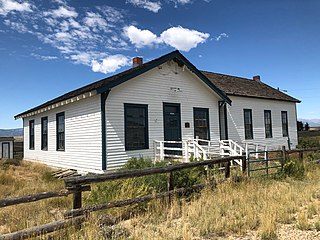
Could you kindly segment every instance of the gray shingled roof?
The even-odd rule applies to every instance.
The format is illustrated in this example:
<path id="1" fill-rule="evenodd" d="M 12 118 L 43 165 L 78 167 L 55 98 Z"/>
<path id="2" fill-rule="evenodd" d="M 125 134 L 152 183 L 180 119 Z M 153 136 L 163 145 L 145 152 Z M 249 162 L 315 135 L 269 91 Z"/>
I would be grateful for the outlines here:
<path id="1" fill-rule="evenodd" d="M 228 95 L 239 96 L 251 97 L 268 99 L 295 102 L 299 103 L 301 101 L 294 98 L 276 89 L 275 89 L 260 81 L 253 80 L 239 77 L 221 74 L 210 72 L 205 71 L 201 71 L 214 85 L 223 91 Z"/>

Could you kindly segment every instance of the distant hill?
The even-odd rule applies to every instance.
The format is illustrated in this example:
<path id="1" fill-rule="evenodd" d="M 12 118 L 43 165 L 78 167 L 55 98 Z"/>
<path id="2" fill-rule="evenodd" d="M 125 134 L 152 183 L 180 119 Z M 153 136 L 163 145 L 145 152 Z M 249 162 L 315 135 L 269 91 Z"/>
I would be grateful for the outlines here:
<path id="1" fill-rule="evenodd" d="M 23 136 L 23 128 L 18 128 L 16 129 L 0 129 L 0 136 Z"/>
<path id="2" fill-rule="evenodd" d="M 305 119 L 299 118 L 298 121 L 302 121 L 304 123 L 308 122 L 309 126 L 312 127 L 320 127 L 320 119 Z"/>

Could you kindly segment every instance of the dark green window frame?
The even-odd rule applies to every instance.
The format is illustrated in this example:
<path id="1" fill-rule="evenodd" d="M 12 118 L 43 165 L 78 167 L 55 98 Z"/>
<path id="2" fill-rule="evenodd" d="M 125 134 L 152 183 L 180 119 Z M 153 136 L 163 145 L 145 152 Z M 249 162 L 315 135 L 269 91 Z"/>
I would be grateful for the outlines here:
<path id="1" fill-rule="evenodd" d="M 270 138 L 274 137 L 272 135 L 272 117 L 271 110 L 264 110 L 264 114 L 265 130 L 265 136 L 266 138 Z"/>
<path id="2" fill-rule="evenodd" d="M 59 151 L 65 151 L 65 113 L 63 112 L 56 114 L 56 150 Z"/>
<path id="3" fill-rule="evenodd" d="M 288 118 L 287 111 L 281 111 L 281 115 L 282 129 L 283 137 L 287 137 L 289 136 L 288 125 Z"/>
<path id="4" fill-rule="evenodd" d="M 124 103 L 124 110 L 125 144 L 125 150 L 134 150 L 147 149 L 149 148 L 148 119 L 148 105 L 140 104 L 134 104 Z"/>
<path id="5" fill-rule="evenodd" d="M 194 138 L 199 137 L 199 139 L 210 140 L 210 132 L 209 113 L 209 109 L 207 108 L 198 108 L 194 107 L 193 109 L 194 123 Z"/>
<path id="6" fill-rule="evenodd" d="M 35 148 L 35 129 L 34 120 L 30 120 L 29 123 L 29 148 L 30 150 L 34 150 Z"/>
<path id="7" fill-rule="evenodd" d="M 48 150 L 48 117 L 42 117 L 41 120 L 41 150 L 45 150 L 44 151 Z"/>
<path id="8" fill-rule="evenodd" d="M 245 139 L 253 139 L 253 126 L 252 113 L 252 109 L 245 109 L 243 110 L 244 116 L 244 125 Z"/>

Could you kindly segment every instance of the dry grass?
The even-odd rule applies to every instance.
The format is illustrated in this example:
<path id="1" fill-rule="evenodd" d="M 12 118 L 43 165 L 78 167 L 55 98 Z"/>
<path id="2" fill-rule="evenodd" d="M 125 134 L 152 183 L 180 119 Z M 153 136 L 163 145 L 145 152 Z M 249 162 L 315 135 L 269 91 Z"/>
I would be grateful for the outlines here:
<path id="1" fill-rule="evenodd" d="M 21 162 L 21 166 L 5 165 L 0 165 L 0 199 L 25 195 L 35 193 L 50 191 L 59 190 L 64 188 L 63 182 L 52 178 L 50 173 L 53 170 L 43 165 L 27 162 Z M 56 198 L 25 204 L 0 208 L 0 233 L 4 233 L 11 232 L 49 222 L 62 218 L 62 210 L 66 209 L 71 207 L 71 197 L 63 197 L 61 198 Z"/>
<path id="2" fill-rule="evenodd" d="M 54 233 L 54 239 L 173 239 L 221 239 L 225 238 L 236 239 L 247 236 L 253 239 L 277 239 L 279 235 L 279 229 L 285 224 L 289 224 L 299 231 L 311 230 L 320 233 L 320 167 L 316 165 L 307 166 L 305 179 L 297 180 L 290 178 L 280 179 L 260 178 L 246 179 L 241 182 L 235 183 L 231 181 L 227 181 L 212 189 L 204 189 L 200 194 L 196 194 L 190 199 L 175 199 L 170 208 L 165 200 L 156 200 L 145 205 L 146 211 L 136 214 L 129 220 L 121 221 L 117 224 L 112 224 L 116 214 L 116 210 L 92 214 L 80 230 L 72 228 Z M 17 196 L 51 190 L 63 189 L 63 182 L 51 178 L 49 168 L 42 165 L 31 163 L 22 163 L 21 166 L 0 167 L 0 198 L 5 198 L 11 196 Z M 71 197 L 64 197 L 8 207 L 0 209 L 0 233 L 5 233 L 49 222 L 63 218 L 63 212 L 71 207 Z M 121 197 L 125 196 L 125 192 L 121 192 Z"/>

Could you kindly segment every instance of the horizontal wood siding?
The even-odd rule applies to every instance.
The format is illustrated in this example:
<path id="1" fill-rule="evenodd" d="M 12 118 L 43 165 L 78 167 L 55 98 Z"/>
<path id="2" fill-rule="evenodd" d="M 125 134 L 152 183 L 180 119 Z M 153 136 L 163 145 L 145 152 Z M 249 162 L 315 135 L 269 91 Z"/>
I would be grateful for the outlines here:
<path id="1" fill-rule="evenodd" d="M 81 171 L 100 172 L 102 167 L 101 146 L 101 123 L 100 100 L 100 95 L 95 95 L 95 96 L 81 100 L 77 102 L 60 107 L 47 112 L 43 113 L 24 119 L 24 159 L 29 160 L 33 160 L 45 163 L 52 166 L 72 169 L 76 169 Z M 56 113 L 65 112 L 65 151 L 56 151 Z M 41 118 L 46 116 L 48 117 L 48 151 L 41 150 Z M 29 150 L 29 120 L 33 119 L 35 120 L 35 150 Z"/>
<path id="2" fill-rule="evenodd" d="M 107 141 L 107 171 L 122 166 L 130 157 L 137 157 L 152 158 L 154 153 L 153 144 L 154 140 L 164 140 L 163 127 L 163 102 L 174 103 L 181 103 L 181 117 L 182 139 L 194 138 L 193 107 L 209 108 L 210 132 L 211 140 L 215 140 L 218 144 L 219 137 L 218 97 L 205 84 L 186 68 L 182 68 L 173 62 L 168 63 L 164 63 L 160 68 L 156 68 L 112 89 L 108 97 L 106 105 Z M 144 104 L 148 104 L 149 145 L 149 149 L 141 150 L 125 151 L 124 126 L 124 103 Z M 180 88 L 181 92 L 175 92 L 170 88 Z M 185 128 L 185 122 L 190 122 L 190 128 Z"/>
<path id="3" fill-rule="evenodd" d="M 229 139 L 245 143 L 245 142 L 262 144 L 267 145 L 271 148 L 279 148 L 284 145 L 288 147 L 287 137 L 283 137 L 281 117 L 281 111 L 287 111 L 288 115 L 288 127 L 290 140 L 294 149 L 298 143 L 297 135 L 296 114 L 295 103 L 282 101 L 258 99 L 259 98 L 252 98 L 229 96 L 232 101 L 232 106 L 228 106 L 228 119 Z M 252 109 L 253 131 L 253 135 L 254 139 L 250 140 L 245 140 L 244 129 L 244 117 L 243 108 Z M 264 110 L 271 110 L 272 120 L 272 138 L 265 138 Z"/>

